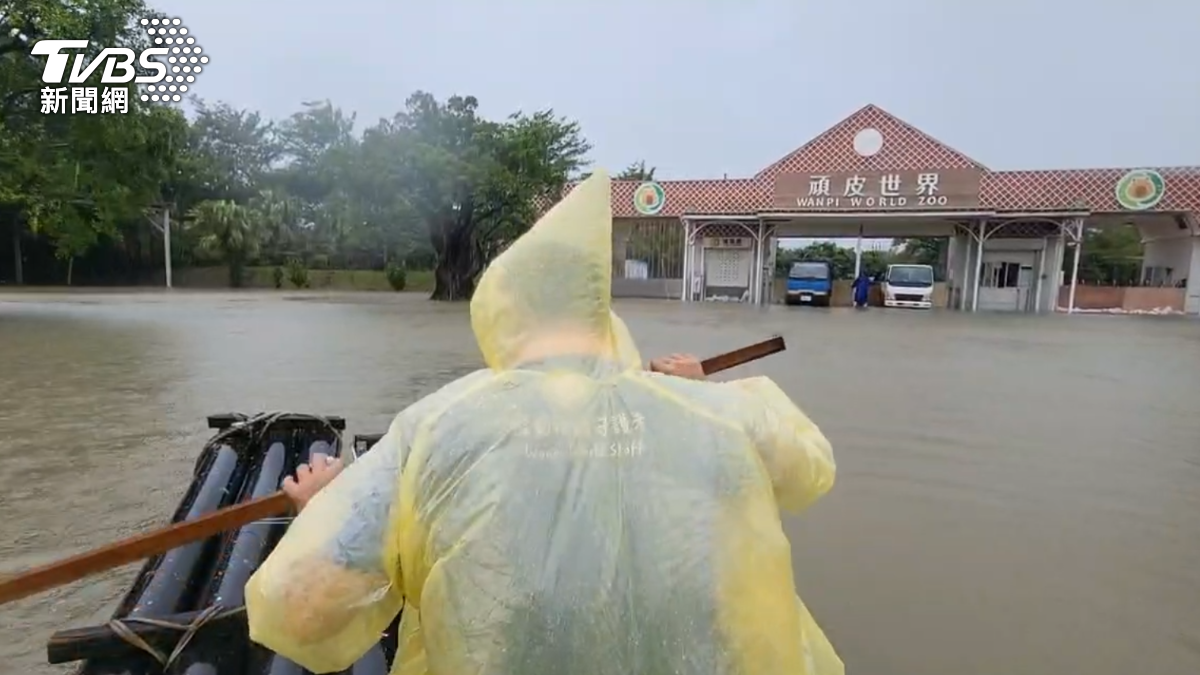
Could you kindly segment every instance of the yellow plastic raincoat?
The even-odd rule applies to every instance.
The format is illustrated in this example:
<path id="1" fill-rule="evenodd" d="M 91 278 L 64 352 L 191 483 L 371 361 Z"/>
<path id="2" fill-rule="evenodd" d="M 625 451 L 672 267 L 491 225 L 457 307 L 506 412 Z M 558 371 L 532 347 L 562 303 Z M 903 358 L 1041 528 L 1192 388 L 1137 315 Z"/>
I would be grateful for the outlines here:
<path id="1" fill-rule="evenodd" d="M 610 310 L 611 260 L 610 178 L 600 172 L 577 187 L 487 269 L 470 306 L 473 329 L 488 367 L 454 382 L 400 413 L 381 442 L 314 497 L 246 587 L 250 638 L 316 672 L 342 671 L 367 651 L 402 608 L 401 645 L 393 672 L 402 675 L 842 675 L 842 663 L 795 593 L 789 542 L 781 529 L 779 509 L 800 510 L 831 488 L 836 471 L 829 443 L 816 426 L 766 377 L 719 384 L 646 373 L 626 326 Z"/>

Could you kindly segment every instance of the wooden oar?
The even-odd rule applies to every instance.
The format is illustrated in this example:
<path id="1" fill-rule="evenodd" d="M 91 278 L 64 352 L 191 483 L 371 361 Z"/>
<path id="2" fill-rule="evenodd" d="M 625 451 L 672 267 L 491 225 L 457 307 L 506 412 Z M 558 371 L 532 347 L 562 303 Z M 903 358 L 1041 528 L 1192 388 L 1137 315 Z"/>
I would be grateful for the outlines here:
<path id="1" fill-rule="evenodd" d="M 783 351 L 787 348 L 783 336 L 777 336 L 767 340 L 703 360 L 701 364 L 704 374 L 709 375 L 736 367 Z"/>
<path id="2" fill-rule="evenodd" d="M 227 508 L 190 520 L 177 523 L 68 558 L 0 579 L 0 605 L 20 599 L 140 560 L 162 554 L 175 548 L 233 530 L 262 519 L 284 515 L 290 511 L 290 501 L 284 493 L 278 492 L 272 495 Z M 786 350 L 782 336 L 768 340 L 704 360 L 701 364 L 706 374 L 713 374 Z"/>

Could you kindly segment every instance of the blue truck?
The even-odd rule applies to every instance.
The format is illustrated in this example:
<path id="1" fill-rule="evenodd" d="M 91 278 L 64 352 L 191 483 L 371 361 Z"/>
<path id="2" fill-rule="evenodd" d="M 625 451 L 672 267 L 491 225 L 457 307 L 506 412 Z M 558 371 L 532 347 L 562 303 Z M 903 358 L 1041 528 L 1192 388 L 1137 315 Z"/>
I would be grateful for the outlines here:
<path id="1" fill-rule="evenodd" d="M 833 282 L 833 272 L 831 262 L 822 260 L 796 262 L 792 264 L 787 277 L 785 301 L 787 305 L 805 304 L 818 305 L 828 307 L 831 299 Z"/>

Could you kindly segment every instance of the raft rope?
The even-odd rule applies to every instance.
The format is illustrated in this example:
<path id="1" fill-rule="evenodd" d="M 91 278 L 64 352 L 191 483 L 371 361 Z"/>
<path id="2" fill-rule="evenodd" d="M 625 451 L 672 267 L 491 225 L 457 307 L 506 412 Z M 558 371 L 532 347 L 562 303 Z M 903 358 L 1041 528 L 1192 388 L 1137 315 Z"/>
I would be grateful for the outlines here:
<path id="1" fill-rule="evenodd" d="M 282 418 L 287 417 L 310 420 L 322 424 L 336 440 L 337 448 L 344 448 L 342 434 L 324 417 L 309 414 L 284 411 L 262 412 L 251 416 L 238 413 L 233 414 L 238 419 L 228 427 L 215 434 L 206 444 L 197 461 L 197 469 L 205 456 L 235 435 L 249 431 L 251 445 L 260 442 L 271 427 Z M 356 448 L 351 445 L 349 451 L 353 459 L 358 459 Z"/>
<path id="2" fill-rule="evenodd" d="M 273 411 L 250 416 L 236 414 L 239 419 L 230 426 L 213 437 L 209 442 L 201 457 L 207 452 L 209 447 L 215 448 L 223 441 L 235 434 L 247 429 L 251 429 L 251 443 L 257 443 L 271 426 L 282 417 L 287 417 L 309 419 L 320 423 L 326 427 L 336 440 L 337 447 L 349 452 L 353 461 L 358 459 L 357 449 L 353 445 L 345 446 L 340 432 L 330 424 L 326 418 L 302 413 L 295 413 L 284 411 Z M 263 524 L 288 524 L 294 520 L 294 516 L 283 516 L 262 519 L 256 522 Z"/>
<path id="3" fill-rule="evenodd" d="M 110 620 L 106 625 L 114 634 L 132 646 L 148 654 L 159 663 L 165 672 L 171 667 L 202 628 L 209 623 L 245 612 L 244 606 L 226 610 L 219 605 L 213 605 L 203 610 L 189 623 L 185 624 L 166 620 L 147 617 L 131 617 Z M 170 653 L 166 654 L 151 645 L 134 631 L 128 624 L 137 623 L 178 631 L 183 633 Z"/>

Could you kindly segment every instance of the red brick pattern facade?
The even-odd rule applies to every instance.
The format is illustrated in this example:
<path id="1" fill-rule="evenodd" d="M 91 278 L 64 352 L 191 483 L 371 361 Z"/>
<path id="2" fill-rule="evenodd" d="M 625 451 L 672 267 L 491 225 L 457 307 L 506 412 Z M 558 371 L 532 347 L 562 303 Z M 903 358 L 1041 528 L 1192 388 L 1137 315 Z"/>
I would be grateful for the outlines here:
<path id="1" fill-rule="evenodd" d="M 1030 171 L 991 171 L 978 162 L 949 147 L 874 105 L 868 105 L 750 178 L 705 180 L 659 181 L 666 194 L 665 205 L 658 217 L 717 215 L 750 215 L 761 212 L 780 212 L 771 206 L 775 176 L 784 173 L 902 170 L 929 170 L 976 167 L 983 171 L 980 196 L 982 210 L 1013 213 L 1082 210 L 1094 212 L 1122 212 L 1114 194 L 1117 181 L 1131 168 L 1155 168 L 1166 180 L 1166 193 L 1153 212 L 1200 212 L 1200 167 L 1141 167 L 1098 169 Z M 645 218 L 634 210 L 633 193 L 639 183 L 631 181 L 614 181 L 612 203 L 614 218 Z M 853 138 L 861 129 L 877 128 L 885 139 L 882 149 L 872 157 L 862 157 L 853 150 Z"/>

